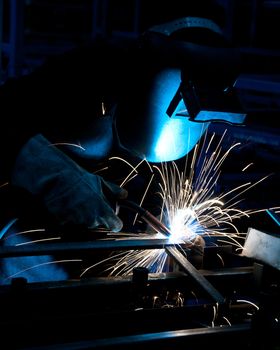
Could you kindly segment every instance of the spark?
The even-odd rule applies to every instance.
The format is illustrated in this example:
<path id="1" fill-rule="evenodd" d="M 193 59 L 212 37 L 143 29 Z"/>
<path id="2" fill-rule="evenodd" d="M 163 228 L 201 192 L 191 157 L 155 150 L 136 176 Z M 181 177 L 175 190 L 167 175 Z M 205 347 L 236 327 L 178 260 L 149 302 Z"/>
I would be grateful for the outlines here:
<path id="1" fill-rule="evenodd" d="M 10 185 L 9 184 L 9 182 L 6 182 L 2 184 L 1 183 L 0 188 Z"/>
<path id="2" fill-rule="evenodd" d="M 158 296 L 154 296 L 153 299 L 153 303 L 152 307 L 155 308 L 156 303 L 159 299 L 159 297 Z"/>
<path id="3" fill-rule="evenodd" d="M 224 261 L 221 255 L 220 254 L 216 254 L 218 258 L 219 258 L 221 262 L 223 267 L 225 266 Z"/>
<path id="4" fill-rule="evenodd" d="M 221 317 L 227 322 L 229 326 L 232 326 L 231 322 L 228 320 L 229 319 L 225 317 L 225 316 Z"/>
<path id="5" fill-rule="evenodd" d="M 194 297 L 196 301 L 196 304 L 198 304 L 198 298 L 194 292 L 195 291 L 191 291 L 191 293 Z"/>
<path id="6" fill-rule="evenodd" d="M 9 223 L 9 224 L 5 226 L 5 231 L 2 230 L 0 233 L 0 237 L 3 237 L 3 241 L 11 239 L 11 237 L 19 236 L 23 235 L 24 236 L 27 234 L 41 232 L 46 232 L 46 229 L 42 228 L 35 229 L 31 229 L 17 232 L 5 236 L 4 238 L 2 234 L 1 236 L 1 232 L 4 232 L 4 235 L 10 227 L 11 227 L 14 222 L 16 222 L 16 218 Z M 60 240 L 62 238 L 59 236 L 55 236 L 57 237 L 47 237 L 39 239 L 26 241 L 26 242 L 17 243 L 16 246 L 20 246 L 35 243 L 40 243 L 48 241 Z"/>
<path id="7" fill-rule="evenodd" d="M 84 269 L 84 271 L 80 274 L 80 278 L 81 277 L 89 271 L 98 266 L 99 265 L 101 265 L 108 261 L 111 261 L 112 259 L 111 255 L 110 257 L 109 257 L 97 262 L 98 263 L 93 264 L 90 266 Z M 119 254 L 115 254 L 114 257 L 114 259 L 118 259 L 125 254 L 128 254 L 125 252 L 120 252 Z"/>
<path id="8" fill-rule="evenodd" d="M 216 326 L 215 325 L 215 320 L 217 319 L 218 311 L 218 306 L 217 302 L 214 306 L 213 304 L 213 318 L 211 324 L 212 327 Z"/>
<path id="9" fill-rule="evenodd" d="M 102 115 L 104 116 L 106 113 L 106 108 L 104 102 L 101 103 Z"/>
<path id="10" fill-rule="evenodd" d="M 56 265 L 65 262 L 75 261 L 73 259 L 56 261 L 53 261 L 51 256 L 42 256 L 40 257 L 29 256 L 14 258 L 3 259 L 3 265 L 1 265 L 3 271 L 0 281 L 1 284 L 5 284 L 10 279 L 19 275 L 26 277 L 31 282 L 36 281 L 42 281 L 48 279 L 57 280 L 66 279 L 67 273 Z M 61 237 L 40 237 L 40 239 L 28 239 L 28 236 L 24 236 L 27 234 L 36 234 L 45 233 L 47 229 L 41 228 L 25 230 L 14 232 L 14 230 L 10 230 L 13 224 L 17 222 L 17 219 L 13 219 L 5 225 L 2 231 L 5 235 L 3 238 L 3 246 L 14 246 L 19 247 L 36 243 L 40 243 L 50 241 L 61 239 Z"/>
<path id="11" fill-rule="evenodd" d="M 87 150 L 84 147 L 79 144 L 74 143 L 62 142 L 58 142 L 50 144 L 50 146 L 68 146 L 78 148 L 84 151 Z"/>
<path id="12" fill-rule="evenodd" d="M 132 171 L 136 171 L 135 167 L 133 165 L 129 162 L 123 158 L 122 157 L 118 157 L 114 156 L 115 157 L 110 157 L 109 160 L 111 160 L 116 159 L 121 161 L 128 165 L 131 169 L 132 167 Z M 138 167 L 139 163 L 138 165 L 136 167 Z"/>
<path id="13" fill-rule="evenodd" d="M 176 299 L 176 306 L 183 307 L 184 305 L 184 298 L 180 292 L 179 291 Z"/>
<path id="14" fill-rule="evenodd" d="M 244 167 L 241 171 L 243 172 L 248 169 L 248 168 L 254 164 L 255 163 L 249 163 L 248 165 Z"/>
<path id="15" fill-rule="evenodd" d="M 247 303 L 253 306 L 258 310 L 259 310 L 259 307 L 254 303 L 248 300 L 241 299 L 237 299 L 239 300 L 236 300 L 236 302 L 245 303 Z"/>
<path id="16" fill-rule="evenodd" d="M 221 172 L 221 166 L 232 150 L 241 144 L 236 143 L 223 153 L 221 145 L 225 134 L 224 132 L 214 151 L 209 155 L 210 145 L 214 140 L 213 134 L 205 152 L 198 153 L 199 143 L 196 147 L 191 163 L 190 172 L 186 173 L 187 165 L 182 173 L 174 161 L 171 166 L 163 163 L 162 169 L 157 168 L 161 174 L 162 180 L 161 189 L 162 203 L 163 201 L 162 219 L 171 230 L 172 236 L 183 239 L 186 243 L 190 242 L 198 235 L 209 235 L 218 234 L 226 236 L 225 229 L 232 229 L 238 236 L 239 232 L 233 221 L 244 216 L 248 217 L 253 213 L 261 211 L 247 210 L 242 210 L 237 207 L 238 201 L 234 201 L 239 197 L 254 186 L 265 180 L 269 176 L 266 176 L 254 183 L 249 182 L 220 194 L 215 194 L 215 186 L 218 182 Z M 198 168 L 198 156 L 202 161 L 201 171 Z M 236 240 L 232 240 L 237 244 Z"/>
<path id="17" fill-rule="evenodd" d="M 143 203 L 145 198 L 147 193 L 148 193 L 148 189 L 149 189 L 153 179 L 154 175 L 153 173 L 152 175 L 147 186 L 143 195 L 140 202 L 140 207 Z M 134 225 L 138 216 L 138 214 L 136 214 L 134 219 L 133 224 Z"/>
<path id="18" fill-rule="evenodd" d="M 4 240 L 8 240 L 9 239 L 13 236 L 18 236 L 27 234 L 32 233 L 39 232 L 43 232 L 47 231 L 43 228 L 39 228 L 41 229 L 33 229 L 21 231 L 13 233 L 10 234 L 5 237 L 4 236 Z M 14 222 L 18 219 L 16 219 L 12 222 Z M 5 227 L 10 228 L 10 226 L 6 227 L 8 226 Z"/>
<path id="19" fill-rule="evenodd" d="M 181 170 L 175 161 L 152 166 L 152 168 L 159 176 L 158 189 L 157 193 L 161 201 L 161 210 L 159 219 L 168 227 L 171 232 L 169 240 L 186 255 L 189 249 L 199 248 L 198 251 L 202 252 L 204 248 L 203 237 L 210 236 L 221 236 L 226 243 L 230 243 L 238 248 L 243 248 L 242 244 L 237 239 L 241 234 L 235 222 L 243 217 L 249 217 L 253 214 L 265 211 L 267 209 L 250 209 L 242 210 L 239 206 L 243 200 L 242 195 L 266 179 L 271 175 L 265 176 L 254 182 L 247 182 L 225 192 L 217 193 L 217 187 L 222 171 L 222 166 L 233 150 L 240 146 L 239 142 L 233 143 L 227 150 L 222 147 L 227 130 L 226 129 L 217 141 L 214 132 L 207 142 L 207 132 L 195 147 L 191 156 L 186 156 L 183 170 Z M 108 270 L 110 275 L 130 275 L 134 268 L 140 266 L 148 268 L 150 272 L 158 273 L 169 271 L 167 255 L 165 249 L 155 249 L 153 250 L 132 250 L 125 252 L 122 256 L 114 255 L 109 258 L 115 263 Z M 144 234 L 139 237 L 148 238 L 153 236 Z M 156 237 L 163 238 L 161 234 L 155 231 Z M 136 167 L 132 167 L 134 173 Z"/>
<path id="20" fill-rule="evenodd" d="M 142 205 L 153 179 L 154 175 L 153 170 L 151 166 L 147 160 L 145 158 L 140 161 L 136 166 L 132 166 L 128 161 L 121 157 L 115 157 L 117 156 L 113 157 L 110 157 L 109 160 L 119 160 L 123 162 L 133 169 L 131 171 L 128 175 L 127 175 L 120 185 L 120 187 L 124 187 L 128 182 L 133 180 L 138 174 L 138 170 L 137 170 L 140 166 L 141 164 L 145 162 L 145 163 L 152 174 L 148 184 L 142 197 L 140 201 L 140 206 Z M 136 219 L 137 221 L 138 214 L 136 214 L 133 221 L 133 225 L 135 225 Z"/>
<path id="21" fill-rule="evenodd" d="M 51 237 L 49 238 L 45 238 L 37 240 L 34 240 L 26 242 L 16 244 L 16 246 L 19 246 L 26 245 L 34 243 L 39 243 L 40 241 L 40 243 L 48 241 L 59 240 L 62 238 L 60 237 Z"/>
<path id="22" fill-rule="evenodd" d="M 2 239 L 9 230 L 14 224 L 17 220 L 17 218 L 15 218 L 11 220 L 1 229 L 0 234 L 0 240 Z M 4 239 L 6 239 L 5 237 Z"/>
<path id="23" fill-rule="evenodd" d="M 105 167 L 104 167 L 95 171 L 95 174 L 103 172 L 108 170 L 110 168 L 107 166 Z"/>
<path id="24" fill-rule="evenodd" d="M 129 162 L 123 158 L 121 157 L 113 156 L 115 157 L 110 157 L 109 160 L 119 160 L 123 162 L 129 166 L 132 170 L 131 171 L 122 182 L 120 185 L 120 187 L 122 187 L 130 181 L 138 174 L 138 170 L 137 170 L 140 166 L 141 164 L 145 162 L 147 164 L 150 171 L 151 172 L 153 172 L 151 167 L 149 163 L 146 159 L 142 159 L 136 166 L 134 166 Z"/>
<path id="25" fill-rule="evenodd" d="M 168 257 L 164 249 L 149 249 L 145 250 L 134 250 L 124 251 L 113 253 L 108 257 L 93 264 L 84 269 L 80 276 L 81 277 L 90 271 L 99 266 L 103 265 L 107 262 L 116 263 L 102 271 L 107 272 L 109 276 L 127 276 L 131 274 L 134 268 L 146 266 L 149 267 L 150 272 L 158 273 L 163 271 Z M 149 234 L 141 234 L 141 238 L 138 234 L 132 234 L 128 233 L 126 234 L 122 234 L 124 238 L 120 238 L 117 240 L 126 239 L 140 239 L 138 238 L 149 239 L 162 238 L 162 234 L 157 234 L 153 235 Z"/>
<path id="26" fill-rule="evenodd" d="M 19 235 L 21 234 L 25 234 L 37 232 L 44 232 L 47 230 L 44 228 L 38 228 L 36 229 L 31 229 L 17 232 L 16 234 Z"/>

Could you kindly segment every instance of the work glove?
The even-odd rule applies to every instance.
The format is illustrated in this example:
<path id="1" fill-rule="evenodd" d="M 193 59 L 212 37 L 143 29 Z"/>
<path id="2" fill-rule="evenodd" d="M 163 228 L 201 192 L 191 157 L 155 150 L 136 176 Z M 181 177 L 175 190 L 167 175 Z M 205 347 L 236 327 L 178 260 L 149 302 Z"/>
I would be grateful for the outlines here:
<path id="1" fill-rule="evenodd" d="M 14 166 L 11 177 L 11 184 L 27 191 L 36 197 L 40 198 L 48 212 L 52 215 L 57 223 L 61 225 L 76 225 L 85 226 L 89 228 L 96 228 L 101 225 L 114 232 L 118 232 L 122 229 L 123 223 L 114 211 L 108 198 L 117 200 L 126 197 L 127 193 L 124 189 L 110 182 L 106 181 L 101 177 L 97 175 L 89 173 L 56 147 L 40 134 L 38 134 L 29 140 L 23 147 L 17 157 Z"/>

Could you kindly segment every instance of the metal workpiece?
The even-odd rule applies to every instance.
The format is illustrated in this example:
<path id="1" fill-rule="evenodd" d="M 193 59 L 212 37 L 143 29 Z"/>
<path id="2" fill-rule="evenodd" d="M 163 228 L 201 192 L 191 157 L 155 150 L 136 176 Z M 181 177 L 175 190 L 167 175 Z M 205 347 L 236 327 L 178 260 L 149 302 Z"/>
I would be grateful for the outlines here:
<path id="1" fill-rule="evenodd" d="M 30 244 L 12 247 L 3 245 L 0 250 L 0 255 L 3 260 L 14 257 L 37 256 L 47 254 L 81 258 L 73 269 L 75 277 L 64 281 L 32 282 L 17 275 L 0 288 L 0 303 L 2 316 L 0 323 L 4 341 L 9 340 L 14 348 L 38 350 L 55 349 L 94 349 L 127 348 L 141 349 L 145 346 L 152 346 L 162 349 L 171 348 L 184 350 L 186 346 L 195 347 L 208 343 L 221 350 L 228 341 L 241 348 L 246 341 L 245 349 L 251 350 L 252 337 L 261 325 L 265 324 L 267 315 L 273 315 L 275 319 L 279 318 L 279 307 L 277 299 L 270 297 L 276 290 L 265 290 L 267 297 L 264 302 L 260 296 L 269 279 L 275 286 L 277 276 L 272 280 L 270 274 L 255 266 L 253 259 L 236 253 L 232 248 L 231 240 L 219 242 L 219 237 L 206 237 L 202 243 L 203 249 L 197 250 L 184 242 L 172 243 L 169 237 L 158 239 L 156 235 L 145 233 L 134 234 L 128 238 L 125 232 L 107 233 L 102 234 L 102 238 L 87 242 L 73 241 L 53 243 Z M 168 272 L 154 273 L 144 266 L 141 260 L 128 275 L 105 275 L 102 267 L 79 277 L 80 272 L 103 257 L 110 257 L 113 251 L 117 254 L 137 251 L 144 254 L 146 250 L 153 252 L 163 251 L 167 256 Z M 268 300 L 275 300 L 275 306 L 272 310 Z M 275 331 L 267 326 L 274 340 Z M 47 339 L 45 345 L 41 347 L 41 339 Z M 12 337 L 15 329 L 18 337 Z M 114 266 L 114 260 L 107 262 Z"/>
<path id="2" fill-rule="evenodd" d="M 2 258 L 22 256 L 35 256 L 47 254 L 60 254 L 69 255 L 78 253 L 83 254 L 88 252 L 107 251 L 112 250 L 116 251 L 118 250 L 141 249 L 163 249 L 167 245 L 171 245 L 175 244 L 166 239 L 151 238 L 143 239 L 109 239 L 83 242 L 72 242 L 50 243 L 45 243 L 36 245 L 14 246 L 8 246 L 0 247 L 0 257 Z"/>
<path id="3" fill-rule="evenodd" d="M 242 349 L 248 348 L 244 341 L 249 335 L 251 331 L 250 325 L 239 324 L 241 325 L 220 327 L 187 329 L 171 331 L 148 333 L 118 337 L 106 338 L 76 342 L 65 344 L 65 343 L 47 347 L 43 346 L 31 348 L 22 348 L 22 350 L 68 350 L 70 345 L 72 350 L 101 349 L 131 349 L 132 345 L 134 349 L 142 349 L 147 346 L 151 346 L 162 349 L 167 349 L 167 347 L 171 347 L 174 349 L 186 349 L 186 344 L 195 348 L 205 345 L 205 341 L 210 341 L 214 343 L 216 349 L 224 349 L 224 342 L 232 341 L 235 345 L 246 346 Z"/>
<path id="4" fill-rule="evenodd" d="M 218 290 L 217 291 L 213 285 L 197 270 L 179 250 L 173 247 L 166 247 L 165 249 L 170 256 L 172 256 L 182 269 L 190 275 L 208 294 L 214 301 L 220 304 L 224 304 L 225 300 L 225 299 Z"/>
<path id="5" fill-rule="evenodd" d="M 275 234 L 271 234 L 260 231 L 253 228 L 249 228 L 244 245 L 242 252 L 243 256 L 254 259 L 267 264 L 279 270 L 280 270 L 280 236 Z"/>

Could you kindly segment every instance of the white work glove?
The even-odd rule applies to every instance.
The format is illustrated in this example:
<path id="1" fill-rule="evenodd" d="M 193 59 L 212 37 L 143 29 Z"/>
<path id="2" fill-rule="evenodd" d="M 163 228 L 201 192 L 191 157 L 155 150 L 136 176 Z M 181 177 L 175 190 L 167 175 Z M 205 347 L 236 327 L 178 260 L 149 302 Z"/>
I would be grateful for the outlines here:
<path id="1" fill-rule="evenodd" d="M 81 225 L 91 228 L 102 226 L 112 231 L 117 232 L 122 229 L 123 223 L 115 213 L 104 193 L 117 201 L 117 199 L 126 198 L 127 191 L 116 185 L 105 180 L 101 177 L 88 172 L 77 164 L 69 157 L 53 145 L 40 134 L 30 139 L 24 146 L 17 157 L 11 177 L 11 183 L 12 185 L 26 190 L 33 195 L 42 199 L 44 205 L 49 213 L 53 215 L 58 224 L 63 225 Z"/>

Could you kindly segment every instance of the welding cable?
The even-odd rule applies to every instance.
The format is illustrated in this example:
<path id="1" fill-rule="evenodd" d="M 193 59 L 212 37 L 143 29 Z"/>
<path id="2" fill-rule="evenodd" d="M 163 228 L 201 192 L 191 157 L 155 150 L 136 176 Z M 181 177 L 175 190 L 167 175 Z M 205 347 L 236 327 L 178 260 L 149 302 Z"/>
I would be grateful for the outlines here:
<path id="1" fill-rule="evenodd" d="M 163 235 L 170 236 L 171 232 L 163 223 L 147 210 L 142 207 L 136 203 L 132 201 L 125 199 L 121 199 L 118 203 L 120 207 L 122 207 L 126 208 L 135 212 L 147 223 L 153 228 L 160 233 L 165 234 Z"/>

